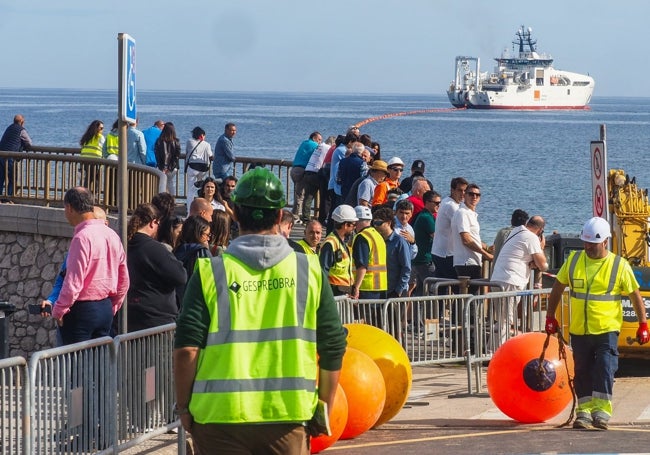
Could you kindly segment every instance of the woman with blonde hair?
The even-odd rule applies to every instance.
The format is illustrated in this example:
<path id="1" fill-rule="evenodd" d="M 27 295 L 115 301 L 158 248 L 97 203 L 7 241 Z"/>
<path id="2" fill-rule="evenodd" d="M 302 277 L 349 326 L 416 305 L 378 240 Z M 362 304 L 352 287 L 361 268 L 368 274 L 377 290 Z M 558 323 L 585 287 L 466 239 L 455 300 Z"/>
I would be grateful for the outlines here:
<path id="1" fill-rule="evenodd" d="M 226 249 L 229 243 L 230 237 L 230 217 L 226 212 L 220 211 L 213 211 L 212 234 L 211 252 L 213 256 L 220 256 Z"/>

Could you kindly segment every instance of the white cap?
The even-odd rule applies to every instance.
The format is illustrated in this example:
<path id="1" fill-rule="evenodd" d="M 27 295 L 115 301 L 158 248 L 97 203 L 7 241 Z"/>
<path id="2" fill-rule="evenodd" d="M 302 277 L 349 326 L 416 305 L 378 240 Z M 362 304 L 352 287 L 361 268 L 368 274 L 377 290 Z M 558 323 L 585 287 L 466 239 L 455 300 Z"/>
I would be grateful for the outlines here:
<path id="1" fill-rule="evenodd" d="M 356 215 L 359 220 L 372 220 L 372 213 L 370 207 L 360 205 L 356 207 L 355 208 Z"/>
<path id="2" fill-rule="evenodd" d="M 404 166 L 404 162 L 398 157 L 393 157 L 387 162 L 387 166 L 389 167 L 395 165 L 400 165 Z"/>
<path id="3" fill-rule="evenodd" d="M 335 209 L 332 213 L 332 220 L 337 223 L 350 222 L 354 222 L 358 221 L 356 214 L 356 212 L 354 208 L 348 205 L 342 204 L 335 208 Z"/>
<path id="4" fill-rule="evenodd" d="M 609 223 L 604 218 L 598 217 L 593 217 L 584 224 L 580 237 L 584 242 L 593 243 L 601 243 L 611 236 L 611 229 Z"/>

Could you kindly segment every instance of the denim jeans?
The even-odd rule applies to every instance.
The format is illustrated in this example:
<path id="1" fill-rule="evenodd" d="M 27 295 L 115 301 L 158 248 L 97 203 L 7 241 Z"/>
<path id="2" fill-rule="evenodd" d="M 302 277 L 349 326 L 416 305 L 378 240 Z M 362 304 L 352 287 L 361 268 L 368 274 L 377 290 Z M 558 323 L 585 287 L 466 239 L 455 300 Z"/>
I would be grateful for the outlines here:
<path id="1" fill-rule="evenodd" d="M 63 324 L 60 328 L 61 337 L 64 345 L 85 341 L 106 336 L 110 336 L 110 332 L 113 318 L 112 304 L 109 298 L 97 301 L 76 301 L 70 308 L 70 312 L 63 317 Z"/>

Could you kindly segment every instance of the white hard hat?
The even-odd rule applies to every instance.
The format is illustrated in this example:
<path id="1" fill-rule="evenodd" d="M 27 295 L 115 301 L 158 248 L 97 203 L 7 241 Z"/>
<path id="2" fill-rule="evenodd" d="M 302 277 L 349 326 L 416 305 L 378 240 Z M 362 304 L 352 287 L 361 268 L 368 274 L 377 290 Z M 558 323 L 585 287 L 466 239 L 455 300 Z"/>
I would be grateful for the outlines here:
<path id="1" fill-rule="evenodd" d="M 598 217 L 593 217 L 584 224 L 580 237 L 584 242 L 593 243 L 601 243 L 611 236 L 611 231 L 609 223 L 604 218 Z"/>
<path id="2" fill-rule="evenodd" d="M 390 166 L 399 165 L 404 166 L 404 162 L 398 157 L 393 157 L 387 162 L 387 166 L 390 167 Z"/>
<path id="3" fill-rule="evenodd" d="M 356 207 L 355 208 L 356 215 L 359 220 L 372 220 L 372 213 L 370 207 L 360 205 Z"/>
<path id="4" fill-rule="evenodd" d="M 354 208 L 348 205 L 342 204 L 335 208 L 331 216 L 333 221 L 338 223 L 349 222 L 354 222 L 358 221 L 355 210 Z"/>

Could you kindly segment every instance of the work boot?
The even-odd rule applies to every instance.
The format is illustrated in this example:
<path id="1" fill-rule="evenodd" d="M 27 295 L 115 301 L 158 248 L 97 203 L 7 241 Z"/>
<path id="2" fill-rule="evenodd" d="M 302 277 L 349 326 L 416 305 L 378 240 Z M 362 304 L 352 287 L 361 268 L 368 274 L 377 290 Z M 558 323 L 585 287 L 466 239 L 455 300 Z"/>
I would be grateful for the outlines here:
<path id="1" fill-rule="evenodd" d="M 576 429 L 591 429 L 593 428 L 592 421 L 591 419 L 585 416 L 580 416 L 575 419 L 575 420 L 573 424 L 573 428 Z"/>
<path id="2" fill-rule="evenodd" d="M 596 417 L 593 421 L 593 426 L 596 428 L 603 430 L 608 430 L 608 421 L 603 418 L 599 417 Z"/>

